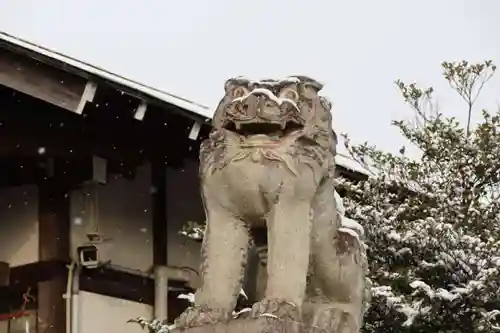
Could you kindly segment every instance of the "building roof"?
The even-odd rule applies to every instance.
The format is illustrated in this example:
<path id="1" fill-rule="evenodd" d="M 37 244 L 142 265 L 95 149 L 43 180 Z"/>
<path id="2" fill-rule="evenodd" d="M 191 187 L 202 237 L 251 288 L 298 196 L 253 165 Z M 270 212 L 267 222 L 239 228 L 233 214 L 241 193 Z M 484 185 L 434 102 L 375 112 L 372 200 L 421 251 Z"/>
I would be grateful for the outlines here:
<path id="1" fill-rule="evenodd" d="M 41 56 L 54 62 L 60 67 L 66 70 L 85 76 L 94 76 L 126 88 L 148 98 L 160 101 L 178 107 L 178 108 L 198 117 L 204 118 L 205 121 L 211 119 L 212 113 L 209 107 L 144 84 L 137 82 L 95 66 L 44 47 L 0 31 L 0 43 L 7 44 L 7 46 L 37 59 Z M 362 166 L 344 153 L 338 152 L 336 158 L 336 164 L 357 173 L 368 175 L 368 173 Z"/>
<path id="2" fill-rule="evenodd" d="M 208 107 L 181 97 L 169 93 L 126 78 L 103 69 L 51 50 L 42 46 L 30 42 L 0 31 L 0 40 L 21 48 L 52 59 L 61 63 L 67 65 L 84 72 L 132 89 L 148 96 L 176 106 L 182 109 L 202 116 L 207 118 L 211 118 L 211 113 Z"/>

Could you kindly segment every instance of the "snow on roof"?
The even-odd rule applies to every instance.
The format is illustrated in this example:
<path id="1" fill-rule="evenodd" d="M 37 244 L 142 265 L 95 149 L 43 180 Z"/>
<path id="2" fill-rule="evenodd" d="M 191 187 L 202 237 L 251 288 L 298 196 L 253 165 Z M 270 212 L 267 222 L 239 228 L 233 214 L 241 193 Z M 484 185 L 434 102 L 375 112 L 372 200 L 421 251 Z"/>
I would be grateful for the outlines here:
<path id="1" fill-rule="evenodd" d="M 346 154 L 337 152 L 336 156 L 335 157 L 335 162 L 336 164 L 345 168 L 356 172 L 362 174 L 369 176 L 370 174 L 368 170 L 367 170 L 361 165 L 352 158 L 350 157 Z"/>
<path id="2" fill-rule="evenodd" d="M 55 60 L 69 65 L 90 74 L 126 87 L 167 103 L 171 104 L 183 109 L 197 114 L 210 119 L 212 113 L 208 107 L 188 100 L 183 98 L 137 82 L 73 58 L 19 38 L 0 31 L 0 39 L 6 42 L 31 51 Z"/>
<path id="3" fill-rule="evenodd" d="M 87 73 L 115 83 L 164 102 L 178 107 L 182 109 L 199 115 L 208 119 L 212 119 L 212 112 L 210 108 L 206 106 L 186 99 L 138 82 L 129 79 L 92 65 L 36 44 L 11 35 L 0 30 L 0 39 L 10 44 L 41 55 L 68 65 Z M 341 153 L 337 153 L 336 162 L 338 165 L 362 174 L 369 174 L 365 169 L 346 154 Z"/>

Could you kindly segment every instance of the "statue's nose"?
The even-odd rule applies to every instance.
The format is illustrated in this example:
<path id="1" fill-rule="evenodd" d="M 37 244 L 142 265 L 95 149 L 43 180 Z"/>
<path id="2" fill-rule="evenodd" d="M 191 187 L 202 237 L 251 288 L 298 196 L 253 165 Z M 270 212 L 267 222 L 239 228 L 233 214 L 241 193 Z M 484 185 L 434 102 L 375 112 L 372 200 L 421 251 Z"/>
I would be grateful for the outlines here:
<path id="1" fill-rule="evenodd" d="M 280 116 L 280 109 L 278 104 L 270 98 L 266 93 L 260 92 L 254 92 L 248 96 L 245 100 L 241 101 L 241 106 L 247 116 L 253 117 L 258 116 L 265 118 L 274 118 Z"/>
<path id="2" fill-rule="evenodd" d="M 265 118 L 272 117 L 276 117 L 280 115 L 280 109 L 278 104 L 267 96 L 267 95 L 264 94 L 259 97 L 259 100 L 257 106 L 257 110 L 259 115 Z"/>
<path id="3" fill-rule="evenodd" d="M 248 110 L 252 110 L 257 109 L 258 106 L 261 98 L 258 96 L 253 94 L 244 99 L 243 104 L 244 109 Z"/>

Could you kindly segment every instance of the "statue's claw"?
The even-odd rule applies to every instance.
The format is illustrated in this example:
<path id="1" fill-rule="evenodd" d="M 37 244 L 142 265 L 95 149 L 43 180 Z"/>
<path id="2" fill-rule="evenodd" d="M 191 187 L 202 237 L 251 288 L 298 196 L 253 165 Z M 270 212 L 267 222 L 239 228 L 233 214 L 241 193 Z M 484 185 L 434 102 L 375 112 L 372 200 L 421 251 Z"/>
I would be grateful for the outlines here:
<path id="1" fill-rule="evenodd" d="M 279 299 L 265 299 L 256 303 L 252 306 L 251 317 L 255 317 L 253 318 L 264 316 L 274 317 L 279 319 L 300 322 L 301 318 L 300 309 L 294 304 L 285 300 Z"/>
<path id="2" fill-rule="evenodd" d="M 352 314 L 338 308 L 328 306 L 323 308 L 318 309 L 315 313 L 311 323 L 311 326 L 319 328 L 325 330 L 326 332 L 339 333 L 355 333 L 359 332 L 358 322 L 353 318 Z"/>
<path id="3" fill-rule="evenodd" d="M 187 308 L 175 321 L 175 328 L 187 328 L 199 326 L 215 324 L 216 323 L 229 321 L 231 318 L 230 314 L 225 311 L 218 309 L 210 309 L 206 307 L 202 306 L 196 306 Z"/>

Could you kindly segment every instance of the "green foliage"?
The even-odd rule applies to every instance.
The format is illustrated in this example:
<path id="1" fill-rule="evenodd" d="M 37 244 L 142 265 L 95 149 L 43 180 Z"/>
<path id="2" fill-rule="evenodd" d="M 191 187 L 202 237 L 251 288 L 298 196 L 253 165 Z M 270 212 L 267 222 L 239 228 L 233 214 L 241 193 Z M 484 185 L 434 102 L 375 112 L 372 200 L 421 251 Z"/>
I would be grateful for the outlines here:
<path id="1" fill-rule="evenodd" d="M 437 111 L 433 98 L 434 88 L 421 89 L 415 84 L 406 84 L 399 80 L 396 84 L 406 102 L 414 112 L 416 119 L 392 122 L 404 138 L 421 153 L 418 159 L 408 157 L 404 146 L 398 154 L 383 152 L 368 144 L 354 145 L 345 137 L 346 147 L 354 159 L 365 166 L 372 176 L 368 180 L 359 182 L 340 178 L 339 185 L 348 194 L 344 201 L 347 216 L 360 222 L 366 229 L 373 302 L 366 316 L 365 332 L 500 332 L 500 112 L 482 111 L 482 120 L 475 126 L 471 122 L 474 105 L 484 86 L 494 74 L 496 67 L 491 61 L 475 64 L 463 62 L 442 62 L 443 76 L 464 101 L 468 120 L 464 125 L 453 117 L 446 117 Z"/>

